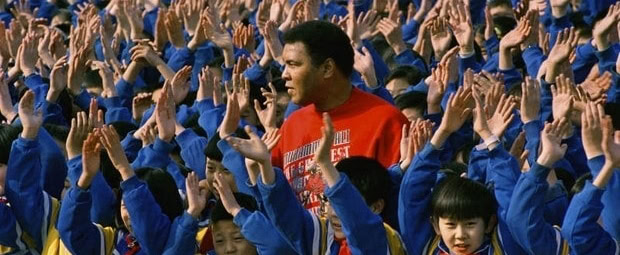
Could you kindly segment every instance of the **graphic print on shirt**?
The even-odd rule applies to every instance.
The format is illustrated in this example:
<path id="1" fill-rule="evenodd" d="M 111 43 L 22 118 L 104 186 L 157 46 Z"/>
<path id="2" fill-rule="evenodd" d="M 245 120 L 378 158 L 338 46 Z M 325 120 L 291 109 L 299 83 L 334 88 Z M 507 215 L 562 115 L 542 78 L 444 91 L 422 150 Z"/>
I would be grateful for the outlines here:
<path id="1" fill-rule="evenodd" d="M 320 139 L 307 143 L 291 151 L 285 152 L 283 161 L 284 165 L 283 171 L 289 183 L 300 201 L 306 209 L 310 209 L 318 215 L 324 215 L 326 202 L 323 196 L 324 183 L 319 170 L 315 165 L 313 159 L 314 153 L 319 145 Z M 331 162 L 334 164 L 343 159 L 349 157 L 350 141 L 350 129 L 338 131 L 334 134 L 334 140 L 331 151 Z"/>

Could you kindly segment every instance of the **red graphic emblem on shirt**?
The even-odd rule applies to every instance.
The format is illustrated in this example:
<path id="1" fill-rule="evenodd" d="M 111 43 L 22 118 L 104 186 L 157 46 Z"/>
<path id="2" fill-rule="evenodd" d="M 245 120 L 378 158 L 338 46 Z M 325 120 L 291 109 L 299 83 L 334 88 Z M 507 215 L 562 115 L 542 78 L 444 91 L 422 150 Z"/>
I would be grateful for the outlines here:
<path id="1" fill-rule="evenodd" d="M 313 195 L 319 195 L 323 193 L 324 185 L 323 180 L 320 173 L 316 172 L 310 175 L 307 181 L 306 189 Z"/>

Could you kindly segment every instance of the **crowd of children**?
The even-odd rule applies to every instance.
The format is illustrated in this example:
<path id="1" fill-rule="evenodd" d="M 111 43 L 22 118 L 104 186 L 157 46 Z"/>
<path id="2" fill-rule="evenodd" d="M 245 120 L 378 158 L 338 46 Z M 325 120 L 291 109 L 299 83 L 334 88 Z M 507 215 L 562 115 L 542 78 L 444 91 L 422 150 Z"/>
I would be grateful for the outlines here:
<path id="1" fill-rule="evenodd" d="M 620 254 L 620 51 L 620 2 L 611 0 L 5 0 L 0 2 L 0 98 L 0 254 L 234 254 L 391 255 L 410 254 L 533 254 Z"/>

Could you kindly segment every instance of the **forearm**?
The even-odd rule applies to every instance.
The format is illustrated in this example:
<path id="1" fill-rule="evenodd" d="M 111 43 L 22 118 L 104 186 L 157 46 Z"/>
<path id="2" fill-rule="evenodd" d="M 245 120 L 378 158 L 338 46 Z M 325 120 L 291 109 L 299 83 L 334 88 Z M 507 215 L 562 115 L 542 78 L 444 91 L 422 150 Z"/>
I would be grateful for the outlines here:
<path id="1" fill-rule="evenodd" d="M 502 70 L 508 70 L 513 68 L 514 67 L 512 58 L 511 49 L 506 47 L 502 47 L 500 43 L 499 58 L 499 69 Z"/>

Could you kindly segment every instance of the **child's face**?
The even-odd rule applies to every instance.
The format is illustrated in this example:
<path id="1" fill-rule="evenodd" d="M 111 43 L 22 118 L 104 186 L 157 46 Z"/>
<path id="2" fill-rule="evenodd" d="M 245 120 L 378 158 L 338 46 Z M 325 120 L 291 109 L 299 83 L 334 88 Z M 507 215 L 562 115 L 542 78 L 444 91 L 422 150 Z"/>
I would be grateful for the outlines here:
<path id="1" fill-rule="evenodd" d="M 129 214 L 127 208 L 126 208 L 124 200 L 121 200 L 120 213 L 121 211 L 121 217 L 125 226 L 130 233 L 132 233 L 131 222 Z"/>
<path id="2" fill-rule="evenodd" d="M 452 253 L 457 254 L 472 254 L 481 246 L 485 239 L 485 234 L 490 232 L 482 218 L 475 218 L 461 221 L 451 220 L 453 219 L 439 217 L 439 221 L 433 223 L 436 233 L 441 235 L 442 239 Z"/>
<path id="3" fill-rule="evenodd" d="M 239 228 L 234 224 L 232 220 L 221 220 L 216 223 L 212 225 L 213 231 L 213 238 L 214 246 L 216 254 L 231 254 L 248 255 L 257 254 L 256 248 L 249 243 L 244 237 L 241 233 Z"/>
<path id="4" fill-rule="evenodd" d="M 215 183 L 215 177 L 214 179 L 216 173 L 222 173 L 224 178 L 228 184 L 231 188 L 233 192 L 237 191 L 236 185 L 234 180 L 234 176 L 218 161 L 207 158 L 206 169 L 206 178 L 210 192 L 218 198 L 219 198 L 219 194 L 215 188 L 214 181 Z"/>
<path id="5" fill-rule="evenodd" d="M 329 222 L 329 223 L 334 231 L 334 237 L 337 239 L 342 239 L 346 238 L 345 234 L 343 232 L 339 217 L 336 214 L 332 207 L 328 204 L 326 207 L 327 211 L 327 215 Z"/>

